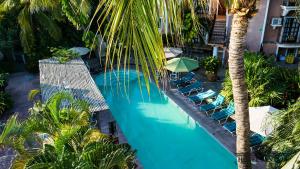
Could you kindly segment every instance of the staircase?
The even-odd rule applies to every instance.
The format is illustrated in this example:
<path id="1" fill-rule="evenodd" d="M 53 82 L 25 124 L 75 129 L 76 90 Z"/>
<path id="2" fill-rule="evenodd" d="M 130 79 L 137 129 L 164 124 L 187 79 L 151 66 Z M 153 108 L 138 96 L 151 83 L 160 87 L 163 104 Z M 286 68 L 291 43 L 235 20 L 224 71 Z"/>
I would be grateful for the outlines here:
<path id="1" fill-rule="evenodd" d="M 210 36 L 208 43 L 210 45 L 223 45 L 225 44 L 226 30 L 226 19 L 223 17 L 216 17 L 214 24 L 213 29 Z"/>

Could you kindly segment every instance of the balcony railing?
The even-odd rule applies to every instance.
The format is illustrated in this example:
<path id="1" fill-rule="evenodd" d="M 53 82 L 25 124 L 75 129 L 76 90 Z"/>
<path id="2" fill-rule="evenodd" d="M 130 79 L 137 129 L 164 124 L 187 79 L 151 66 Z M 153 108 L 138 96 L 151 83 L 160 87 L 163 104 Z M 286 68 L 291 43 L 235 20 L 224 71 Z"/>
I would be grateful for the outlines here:
<path id="1" fill-rule="evenodd" d="M 296 18 L 285 18 L 284 24 L 282 28 L 284 30 L 282 30 L 281 43 L 295 43 L 299 42 L 299 30 L 300 26 Z"/>
<path id="2" fill-rule="evenodd" d="M 282 5 L 285 6 L 296 6 L 296 0 L 283 0 L 283 1 Z"/>

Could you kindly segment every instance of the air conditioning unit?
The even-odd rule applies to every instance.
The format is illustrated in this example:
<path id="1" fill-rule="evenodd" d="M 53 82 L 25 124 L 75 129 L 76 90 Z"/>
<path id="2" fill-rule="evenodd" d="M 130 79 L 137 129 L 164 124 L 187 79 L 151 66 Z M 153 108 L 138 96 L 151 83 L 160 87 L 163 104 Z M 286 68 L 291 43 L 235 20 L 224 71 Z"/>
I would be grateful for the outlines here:
<path id="1" fill-rule="evenodd" d="M 272 18 L 271 26 L 275 29 L 277 27 L 283 26 L 282 25 L 282 18 Z"/>

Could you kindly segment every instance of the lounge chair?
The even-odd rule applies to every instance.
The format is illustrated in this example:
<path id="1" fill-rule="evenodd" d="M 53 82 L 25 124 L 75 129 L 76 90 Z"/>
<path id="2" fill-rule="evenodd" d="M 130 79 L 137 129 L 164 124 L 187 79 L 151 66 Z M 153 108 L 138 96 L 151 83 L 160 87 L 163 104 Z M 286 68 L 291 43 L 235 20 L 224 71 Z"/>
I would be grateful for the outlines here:
<path id="1" fill-rule="evenodd" d="M 231 101 L 227 107 L 228 108 L 221 109 L 220 111 L 216 112 L 214 112 L 211 116 L 211 118 L 217 121 L 221 124 L 221 121 L 224 120 L 225 120 L 225 123 L 229 117 L 234 114 L 235 111 L 234 106 L 234 102 Z"/>
<path id="2" fill-rule="evenodd" d="M 265 137 L 257 133 L 253 134 L 250 138 L 250 147 L 256 146 L 261 144 L 265 139 Z"/>
<path id="3" fill-rule="evenodd" d="M 178 87 L 183 86 L 185 84 L 189 83 L 194 80 L 195 74 L 196 73 L 190 72 L 181 78 L 177 80 L 171 81 L 171 84 L 176 85 Z"/>
<path id="4" fill-rule="evenodd" d="M 195 104 L 201 104 L 204 100 L 212 97 L 216 95 L 217 93 L 215 91 L 208 89 L 210 90 L 204 91 L 206 92 L 201 92 L 196 95 L 192 96 L 189 96 L 189 100 Z"/>
<path id="5" fill-rule="evenodd" d="M 233 122 L 228 122 L 223 125 L 223 128 L 229 132 L 233 135 L 235 134 L 236 130 L 236 121 L 231 121 Z"/>
<path id="6" fill-rule="evenodd" d="M 225 97 L 219 94 L 216 99 L 212 102 L 204 105 L 201 105 L 199 108 L 199 110 L 205 112 L 208 116 L 208 112 L 212 110 L 213 110 L 213 112 L 223 104 L 225 100 Z"/>
<path id="7" fill-rule="evenodd" d="M 179 92 L 183 95 L 189 95 L 193 92 L 203 91 L 201 90 L 203 90 L 202 85 L 200 81 L 197 81 L 185 87 L 181 88 L 178 89 Z"/>

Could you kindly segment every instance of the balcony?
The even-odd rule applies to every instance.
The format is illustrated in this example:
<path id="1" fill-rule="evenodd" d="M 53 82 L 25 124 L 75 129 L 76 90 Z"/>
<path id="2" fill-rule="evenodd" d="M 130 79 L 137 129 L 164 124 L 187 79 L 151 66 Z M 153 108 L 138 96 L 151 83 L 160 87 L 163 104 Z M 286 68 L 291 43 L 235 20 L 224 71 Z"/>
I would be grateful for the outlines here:
<path id="1" fill-rule="evenodd" d="M 299 36 L 300 30 L 299 32 L 300 26 L 296 18 L 291 18 L 289 17 L 284 19 L 284 24 L 282 28 L 281 37 L 280 35 L 279 42 L 281 43 L 290 44 L 295 43 L 299 43 L 300 41 Z"/>
<path id="2" fill-rule="evenodd" d="M 299 8 L 296 4 L 296 0 L 283 0 L 281 7 L 283 9 L 282 16 L 286 16 L 290 11 L 299 10 Z"/>

